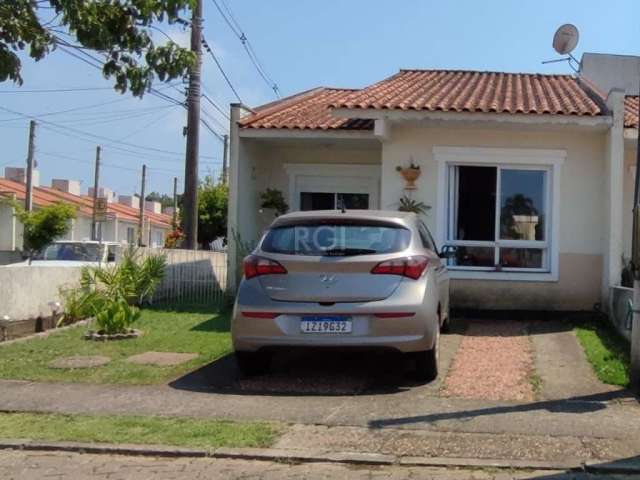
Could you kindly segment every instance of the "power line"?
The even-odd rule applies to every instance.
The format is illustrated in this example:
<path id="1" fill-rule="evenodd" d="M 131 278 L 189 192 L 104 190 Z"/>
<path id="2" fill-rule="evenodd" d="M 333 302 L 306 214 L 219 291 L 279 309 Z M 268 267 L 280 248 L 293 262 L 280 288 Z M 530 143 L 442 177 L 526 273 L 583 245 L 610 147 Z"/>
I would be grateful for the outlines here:
<path id="1" fill-rule="evenodd" d="M 266 83 L 274 92 L 277 97 L 280 98 L 279 89 L 278 85 L 266 71 L 263 65 L 260 61 L 251 43 L 233 14 L 231 9 L 225 0 L 220 0 L 226 11 L 226 14 L 223 10 L 217 0 L 212 0 L 217 9 L 224 20 L 232 31 L 238 38 L 242 44 L 251 62 L 254 66 L 258 73 Z"/>
<path id="2" fill-rule="evenodd" d="M 23 94 L 30 93 L 28 94 L 37 93 L 57 93 L 80 92 L 86 92 L 104 90 L 113 90 L 113 87 L 68 87 L 70 88 L 48 89 L 35 89 L 25 90 L 21 89 L 13 90 L 0 90 L 0 94 Z"/>
<path id="3" fill-rule="evenodd" d="M 57 124 L 47 120 L 43 120 L 36 116 L 26 114 L 0 106 L 0 110 L 6 111 L 15 115 L 19 115 L 23 117 L 40 121 L 43 125 L 47 125 L 64 129 L 77 134 L 96 139 L 126 146 L 154 152 L 166 155 L 183 157 L 182 153 L 170 151 L 144 145 L 144 146 L 122 141 L 115 140 L 111 138 L 90 133 L 67 126 Z M 203 155 L 204 158 L 215 158 L 208 155 L 208 157 Z M 133 152 L 139 154 L 142 152 Z"/>
<path id="4" fill-rule="evenodd" d="M 213 100 L 205 93 L 204 95 L 203 93 L 203 98 L 209 102 L 216 110 L 228 120 L 230 120 L 228 113 L 227 113 Z"/>
<path id="5" fill-rule="evenodd" d="M 69 43 L 56 37 L 60 41 L 66 46 L 76 49 L 91 60 L 87 60 L 61 47 L 64 51 L 97 69 L 102 70 L 103 63 L 89 54 L 79 47 Z M 148 90 L 150 94 L 180 106 L 186 109 L 187 107 L 184 102 L 181 102 L 161 92 L 152 87 Z M 202 119 L 201 118 L 201 123 L 212 133 L 215 135 L 218 140 L 223 141 L 223 137 Z M 175 85 L 170 85 L 170 87 L 176 88 Z M 213 51 L 209 53 L 213 55 Z M 220 69 L 222 67 L 218 64 Z M 226 76 L 226 74 L 222 73 Z"/>
<path id="6" fill-rule="evenodd" d="M 227 75 L 219 61 L 213 51 L 208 44 L 202 36 L 202 43 L 206 50 L 211 56 L 225 80 L 228 85 L 240 103 L 243 103 L 238 93 Z"/>

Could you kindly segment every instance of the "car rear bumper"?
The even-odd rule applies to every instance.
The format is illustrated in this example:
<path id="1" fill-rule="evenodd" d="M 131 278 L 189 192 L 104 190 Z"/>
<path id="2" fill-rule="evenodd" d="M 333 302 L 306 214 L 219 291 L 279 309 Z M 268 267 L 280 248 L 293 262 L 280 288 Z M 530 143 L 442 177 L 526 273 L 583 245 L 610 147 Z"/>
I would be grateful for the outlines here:
<path id="1" fill-rule="evenodd" d="M 301 328 L 303 313 L 283 313 L 274 318 L 254 318 L 243 315 L 241 310 L 235 309 L 232 325 L 233 346 L 236 351 L 254 351 L 271 347 L 365 347 L 393 349 L 402 352 L 424 351 L 432 348 L 437 321 L 430 321 L 417 313 L 411 317 L 391 318 L 378 318 L 373 314 L 360 314 L 348 315 L 352 326 L 351 333 L 302 333 Z M 318 312 L 308 312 L 313 315 Z"/>

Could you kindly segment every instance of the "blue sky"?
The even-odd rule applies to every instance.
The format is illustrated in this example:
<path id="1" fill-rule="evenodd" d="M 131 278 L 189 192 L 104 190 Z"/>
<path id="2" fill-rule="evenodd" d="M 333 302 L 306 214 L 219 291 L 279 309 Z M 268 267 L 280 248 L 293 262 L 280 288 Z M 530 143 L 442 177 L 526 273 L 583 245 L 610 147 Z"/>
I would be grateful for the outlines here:
<path id="1" fill-rule="evenodd" d="M 283 96 L 317 86 L 362 87 L 395 73 L 399 68 L 449 68 L 551 73 L 571 73 L 567 64 L 541 65 L 541 61 L 557 57 L 550 44 L 553 33 L 561 23 L 575 23 L 582 33 L 575 55 L 579 57 L 584 51 L 640 55 L 640 4 L 637 0 L 583 1 L 475 1 L 291 0 L 226 0 L 270 76 L 277 82 Z M 37 155 L 42 184 L 49 184 L 52 177 L 82 180 L 83 191 L 92 184 L 95 144 L 103 145 L 103 184 L 123 195 L 138 191 L 141 164 L 149 165 L 147 190 L 171 193 L 173 177 L 177 175 L 182 189 L 185 114 L 182 109 L 149 95 L 140 100 L 114 93 L 98 71 L 59 50 L 37 64 L 24 57 L 22 88 L 7 82 L 0 84 L 0 107 L 35 116 L 56 124 L 42 124 L 37 133 Z M 252 107 L 274 99 L 273 93 L 256 72 L 241 45 L 210 0 L 204 0 L 205 35 L 244 102 Z M 27 141 L 27 120 L 0 109 L 0 166 L 24 164 Z M 206 52 L 204 58 L 204 85 L 211 98 L 226 110 L 235 98 Z M 219 174 L 222 151 L 221 142 L 202 128 L 200 175 Z M 204 100 L 205 118 L 220 133 L 229 122 Z M 101 90 L 49 93 L 25 93 L 28 89 L 105 88 Z M 177 41 L 187 45 L 189 33 L 166 25 L 163 29 Z M 179 84 L 176 89 L 159 84 L 155 87 L 176 98 L 182 98 Z M 136 146 L 156 148 L 146 151 Z"/>

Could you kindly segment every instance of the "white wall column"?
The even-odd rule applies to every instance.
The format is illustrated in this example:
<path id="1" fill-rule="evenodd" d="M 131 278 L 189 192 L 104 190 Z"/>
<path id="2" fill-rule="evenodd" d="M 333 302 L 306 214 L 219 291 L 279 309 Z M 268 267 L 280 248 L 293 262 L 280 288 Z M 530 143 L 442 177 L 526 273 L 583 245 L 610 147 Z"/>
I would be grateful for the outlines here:
<path id="1" fill-rule="evenodd" d="M 238 249 L 236 244 L 235 237 L 238 231 L 239 221 L 239 210 L 238 206 L 239 188 L 239 127 L 238 123 L 240 119 L 242 106 L 238 103 L 232 103 L 230 110 L 229 162 L 228 171 L 228 182 L 229 188 L 228 211 L 227 240 L 227 289 L 230 294 L 234 294 L 240 277 L 237 271 L 238 258 Z"/>
<path id="2" fill-rule="evenodd" d="M 613 122 L 606 135 L 605 150 L 605 189 L 607 202 L 604 216 L 603 231 L 605 240 L 602 293 L 603 307 L 608 310 L 609 288 L 620 283 L 620 279 L 622 268 L 623 242 L 623 224 L 624 204 L 623 200 L 624 170 L 624 138 L 623 134 L 624 118 L 624 91 L 613 89 L 609 94 L 607 100 L 607 106 L 612 114 Z"/>

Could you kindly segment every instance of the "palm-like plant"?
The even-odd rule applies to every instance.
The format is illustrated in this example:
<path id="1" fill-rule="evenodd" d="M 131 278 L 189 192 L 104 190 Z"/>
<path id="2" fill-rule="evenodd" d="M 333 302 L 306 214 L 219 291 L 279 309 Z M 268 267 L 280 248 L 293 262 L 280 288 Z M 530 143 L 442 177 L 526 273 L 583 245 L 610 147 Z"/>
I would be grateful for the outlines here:
<path id="1" fill-rule="evenodd" d="M 152 296 L 164 276 L 166 265 L 166 258 L 162 255 L 150 255 L 142 259 L 136 250 L 130 249 L 124 254 L 120 263 L 113 267 L 108 268 L 86 267 L 82 272 L 81 285 L 86 289 L 101 290 L 107 297 L 114 298 L 118 297 L 126 299 L 129 304 L 135 304 L 139 305 Z"/>
<path id="2" fill-rule="evenodd" d="M 406 195 L 402 195 L 404 196 L 400 198 L 399 203 L 398 211 L 408 212 L 412 212 L 418 214 L 426 214 L 429 209 L 430 211 L 431 206 L 425 204 L 424 202 L 415 200 Z"/>

